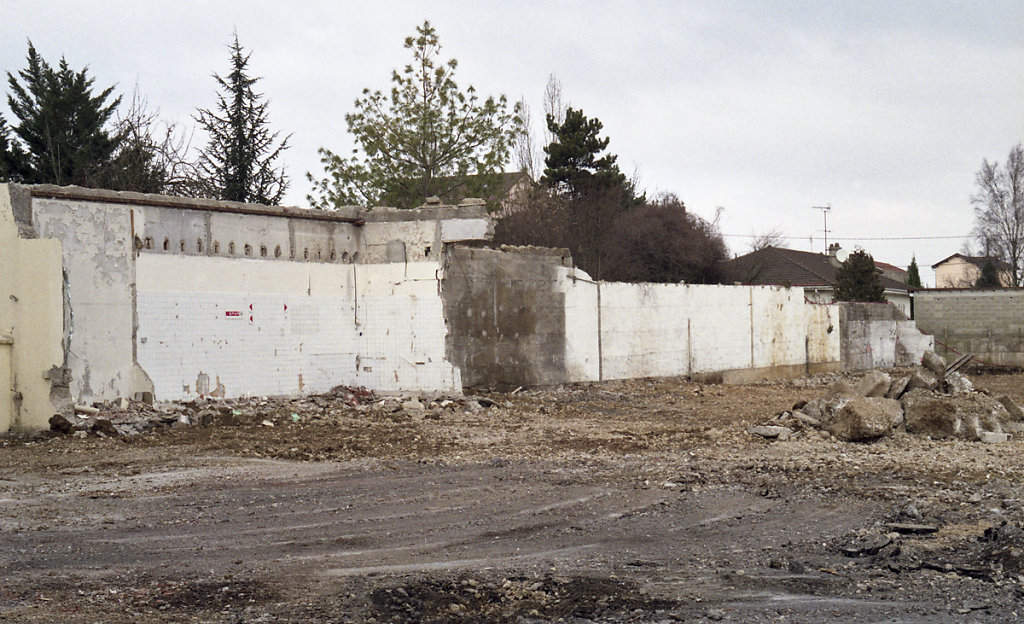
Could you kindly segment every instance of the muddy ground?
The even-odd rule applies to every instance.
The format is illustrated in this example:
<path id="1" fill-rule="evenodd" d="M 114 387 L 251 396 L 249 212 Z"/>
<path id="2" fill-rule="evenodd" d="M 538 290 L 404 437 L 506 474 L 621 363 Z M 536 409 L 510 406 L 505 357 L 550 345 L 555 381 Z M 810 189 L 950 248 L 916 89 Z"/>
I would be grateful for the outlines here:
<path id="1" fill-rule="evenodd" d="M 0 438 L 0 622 L 476 622 L 1003 622 L 1024 620 L 1024 440 L 995 445 L 897 435 L 872 444 L 843 443 L 815 430 L 771 443 L 745 430 L 804 399 L 823 396 L 829 377 L 789 382 L 743 386 L 706 386 L 678 379 L 617 382 L 487 394 L 494 406 L 465 401 L 406 408 L 371 401 L 355 406 L 335 397 L 293 402 L 253 400 L 217 406 L 210 426 L 164 427 L 127 439 L 89 437 Z M 976 385 L 1024 403 L 1024 375 L 972 375 Z"/>

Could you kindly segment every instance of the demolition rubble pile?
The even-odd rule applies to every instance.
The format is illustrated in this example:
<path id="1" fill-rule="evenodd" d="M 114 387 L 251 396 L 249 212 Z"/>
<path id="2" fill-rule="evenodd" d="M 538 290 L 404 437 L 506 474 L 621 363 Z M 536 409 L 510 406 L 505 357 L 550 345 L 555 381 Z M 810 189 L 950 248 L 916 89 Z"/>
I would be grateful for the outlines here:
<path id="1" fill-rule="evenodd" d="M 976 391 L 969 379 L 957 372 L 947 372 L 947 363 L 934 352 L 926 352 L 921 365 L 908 376 L 892 376 L 880 370 L 868 371 L 856 385 L 839 380 L 829 388 L 826 396 L 796 403 L 792 410 L 777 415 L 771 422 L 749 428 L 751 433 L 765 438 L 785 440 L 798 431 L 810 429 L 826 432 L 840 440 L 854 442 L 871 442 L 901 431 L 938 439 L 953 438 L 992 443 L 1006 442 L 1013 435 L 1024 435 L 1024 411 L 1007 396 L 994 397 L 984 391 Z"/>
<path id="2" fill-rule="evenodd" d="M 152 403 L 122 399 L 85 406 L 75 405 L 73 416 L 54 415 L 49 422 L 50 432 L 77 437 L 130 438 L 159 429 L 198 426 L 256 424 L 271 428 L 286 423 L 331 421 L 350 416 L 354 413 L 383 417 L 412 414 L 429 418 L 446 409 L 461 409 L 480 412 L 496 404 L 486 397 L 464 396 L 429 399 L 425 397 L 380 397 L 365 388 L 338 386 L 327 393 L 300 397 L 249 397 L 230 399 L 203 397 L 185 402 Z"/>

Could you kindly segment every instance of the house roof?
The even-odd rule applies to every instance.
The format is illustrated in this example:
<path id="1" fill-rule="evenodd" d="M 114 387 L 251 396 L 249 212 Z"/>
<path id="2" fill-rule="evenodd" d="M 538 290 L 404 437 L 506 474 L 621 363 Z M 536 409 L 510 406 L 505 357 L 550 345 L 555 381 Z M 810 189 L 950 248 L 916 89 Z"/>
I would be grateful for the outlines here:
<path id="1" fill-rule="evenodd" d="M 984 256 L 969 256 L 959 253 L 955 253 L 932 265 L 933 270 L 941 265 L 955 258 L 959 258 L 980 268 L 983 266 L 988 257 Z M 996 266 L 997 270 L 1008 271 L 1013 267 L 1008 263 L 995 258 L 992 258 Z"/>
<path id="2" fill-rule="evenodd" d="M 747 284 L 780 285 L 811 287 L 834 288 L 837 281 L 838 267 L 831 262 L 829 257 L 821 253 L 806 252 L 770 246 L 736 258 L 726 262 L 727 269 L 735 280 Z M 906 291 L 914 289 L 904 283 L 878 274 L 879 281 L 885 290 L 899 290 Z"/>
<path id="3" fill-rule="evenodd" d="M 898 266 L 882 262 L 876 261 L 875 262 L 876 267 L 884 271 L 897 273 L 903 275 L 907 275 L 908 271 Z"/>

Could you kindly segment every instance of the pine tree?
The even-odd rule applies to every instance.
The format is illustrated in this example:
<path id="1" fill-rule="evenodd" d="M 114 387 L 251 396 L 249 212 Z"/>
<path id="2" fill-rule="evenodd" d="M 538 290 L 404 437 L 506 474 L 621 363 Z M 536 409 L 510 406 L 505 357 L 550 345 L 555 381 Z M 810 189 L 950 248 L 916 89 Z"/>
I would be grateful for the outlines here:
<path id="1" fill-rule="evenodd" d="M 200 153 L 196 166 L 202 194 L 224 200 L 268 204 L 276 204 L 280 202 L 288 186 L 288 179 L 282 167 L 277 169 L 276 162 L 287 147 L 288 136 L 277 142 L 278 133 L 268 130 L 267 104 L 260 93 L 255 92 L 253 86 L 260 78 L 248 75 L 248 65 L 251 53 L 245 53 L 236 34 L 231 45 L 231 69 L 227 76 L 213 75 L 220 89 L 216 110 L 200 109 L 195 119 L 209 135 L 209 143 Z"/>
<path id="2" fill-rule="evenodd" d="M 392 71 L 390 94 L 364 89 L 363 96 L 355 101 L 355 111 L 345 116 L 348 129 L 357 146 L 350 158 L 344 158 L 325 148 L 319 150 L 326 177 L 319 179 L 306 173 L 315 190 L 307 197 L 314 208 L 329 209 L 348 204 L 410 208 L 421 205 L 429 195 L 445 196 L 458 190 L 465 194 L 486 197 L 498 186 L 500 173 L 509 159 L 511 147 L 522 123 L 515 113 L 508 110 L 505 96 L 480 98 L 472 86 L 462 90 L 455 81 L 456 59 L 439 59 L 441 46 L 435 29 L 426 21 L 416 29 L 416 36 L 405 38 L 404 47 L 412 52 L 413 60 L 400 71 Z"/>
<path id="3" fill-rule="evenodd" d="M 113 86 L 93 96 L 93 79 L 87 76 L 86 68 L 76 73 L 62 57 L 56 69 L 41 58 L 30 41 L 28 45 L 27 68 L 14 75 L 7 73 L 9 86 L 8 105 L 17 123 L 13 127 L 13 136 L 9 135 L 5 125 L 0 127 L 0 174 L 26 183 L 95 186 L 118 148 L 118 140 L 104 128 L 120 102 L 120 97 L 107 101 L 112 96 Z"/>
<path id="4" fill-rule="evenodd" d="M 627 188 L 628 182 L 616 164 L 617 156 L 613 154 L 600 155 L 608 146 L 610 138 L 600 138 L 599 134 L 603 127 L 601 120 L 587 118 L 582 111 L 568 107 L 560 124 L 552 114 L 546 116 L 547 126 L 553 137 L 552 142 L 544 148 L 546 154 L 544 171 L 541 181 L 561 194 L 569 196 L 577 196 L 589 188 L 598 187 L 607 188 L 614 187 Z"/>
<path id="5" fill-rule="evenodd" d="M 884 289 L 880 282 L 875 264 L 872 256 L 862 249 L 858 249 L 852 253 L 837 271 L 837 277 L 835 300 L 843 301 L 884 302 Z"/>
<path id="6" fill-rule="evenodd" d="M 920 288 L 922 284 L 917 263 L 916 262 L 916 257 L 912 257 L 912 261 L 908 267 L 907 284 L 910 286 Z"/>

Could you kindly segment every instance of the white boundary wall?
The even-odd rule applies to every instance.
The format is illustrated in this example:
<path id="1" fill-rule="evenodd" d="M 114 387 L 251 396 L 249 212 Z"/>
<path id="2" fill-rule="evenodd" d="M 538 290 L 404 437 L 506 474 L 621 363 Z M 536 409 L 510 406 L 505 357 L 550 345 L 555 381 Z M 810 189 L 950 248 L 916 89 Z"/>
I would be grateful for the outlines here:
<path id="1" fill-rule="evenodd" d="M 334 264 L 271 262 L 252 259 L 170 255 L 142 253 L 137 261 L 138 362 L 153 380 L 155 397 L 160 400 L 187 399 L 201 393 L 225 396 L 307 394 L 327 391 L 337 385 L 363 386 L 380 391 L 462 392 L 459 371 L 445 360 L 445 329 L 436 262 L 385 264 Z"/>
<path id="2" fill-rule="evenodd" d="M 804 301 L 802 290 L 770 286 L 742 286 L 666 284 L 593 283 L 579 270 L 565 268 L 561 285 L 566 294 L 566 367 L 573 381 L 676 375 L 834 363 L 840 362 L 839 310 L 837 306 L 811 304 Z"/>

